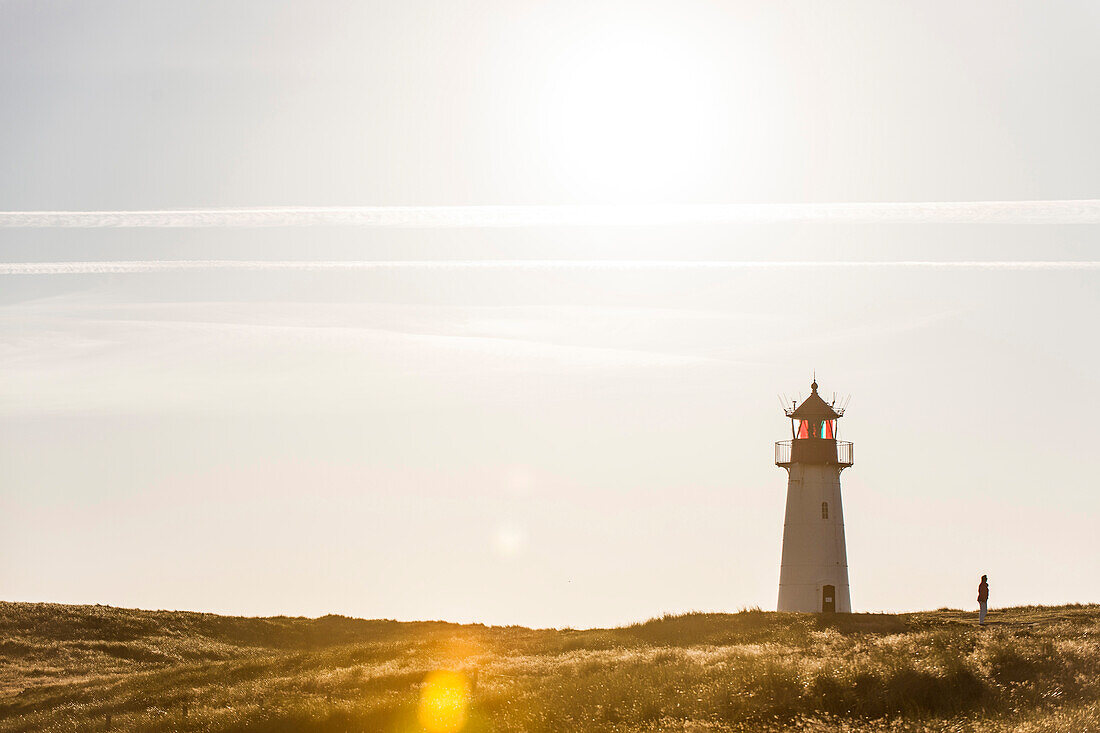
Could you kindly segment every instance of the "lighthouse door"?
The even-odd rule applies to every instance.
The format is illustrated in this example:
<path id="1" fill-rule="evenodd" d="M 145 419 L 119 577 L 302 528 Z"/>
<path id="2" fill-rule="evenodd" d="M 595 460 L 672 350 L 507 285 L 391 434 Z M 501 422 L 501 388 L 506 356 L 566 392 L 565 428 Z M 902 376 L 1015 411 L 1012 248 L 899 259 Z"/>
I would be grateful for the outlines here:
<path id="1" fill-rule="evenodd" d="M 832 585 L 824 585 L 822 591 L 822 612 L 827 613 L 835 613 L 835 587 Z"/>

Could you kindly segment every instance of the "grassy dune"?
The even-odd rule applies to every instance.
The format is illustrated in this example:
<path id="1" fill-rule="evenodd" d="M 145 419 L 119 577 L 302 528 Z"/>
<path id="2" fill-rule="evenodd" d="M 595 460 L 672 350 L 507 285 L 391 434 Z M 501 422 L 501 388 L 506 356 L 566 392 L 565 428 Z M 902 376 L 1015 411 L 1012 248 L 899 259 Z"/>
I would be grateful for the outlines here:
<path id="1" fill-rule="evenodd" d="M 1100 606 L 1028 607 L 993 611 L 987 628 L 976 627 L 974 614 L 948 610 L 915 614 L 812 616 L 748 611 L 736 614 L 687 614 L 615 629 L 585 631 L 361 620 L 335 616 L 319 618 L 239 618 L 197 613 L 139 611 L 96 606 L 0 603 L 0 731 L 128 730 L 133 731 L 417 731 L 434 722 L 439 731 L 462 723 L 465 731 L 1020 731 L 1100 731 Z M 435 669 L 461 672 L 461 688 L 440 698 L 455 709 L 450 719 L 432 718 L 425 680 Z"/>

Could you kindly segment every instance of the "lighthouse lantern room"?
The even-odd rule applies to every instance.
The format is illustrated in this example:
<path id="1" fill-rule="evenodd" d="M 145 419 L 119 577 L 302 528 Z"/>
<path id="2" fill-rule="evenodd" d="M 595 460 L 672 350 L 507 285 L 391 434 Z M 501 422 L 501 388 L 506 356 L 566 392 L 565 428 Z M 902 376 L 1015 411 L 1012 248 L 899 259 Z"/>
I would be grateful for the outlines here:
<path id="1" fill-rule="evenodd" d="M 801 612 L 850 612 L 851 608 L 841 494 L 840 473 L 853 464 L 853 447 L 851 443 L 838 440 L 838 422 L 845 410 L 821 399 L 815 379 L 808 399 L 785 410 L 792 427 L 792 440 L 776 442 L 775 463 L 789 472 L 785 515 L 778 604 L 778 611 Z"/>

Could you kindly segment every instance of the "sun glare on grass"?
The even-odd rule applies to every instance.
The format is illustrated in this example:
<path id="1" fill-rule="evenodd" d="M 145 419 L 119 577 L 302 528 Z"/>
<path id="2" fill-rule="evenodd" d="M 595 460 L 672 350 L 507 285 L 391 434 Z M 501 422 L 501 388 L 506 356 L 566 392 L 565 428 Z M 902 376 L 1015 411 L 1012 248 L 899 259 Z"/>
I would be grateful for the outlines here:
<path id="1" fill-rule="evenodd" d="M 436 671 L 428 675 L 420 695 L 417 715 L 420 725 L 430 733 L 456 733 L 462 730 L 467 721 L 470 692 L 470 686 L 465 676 L 460 673 L 451 671 Z"/>

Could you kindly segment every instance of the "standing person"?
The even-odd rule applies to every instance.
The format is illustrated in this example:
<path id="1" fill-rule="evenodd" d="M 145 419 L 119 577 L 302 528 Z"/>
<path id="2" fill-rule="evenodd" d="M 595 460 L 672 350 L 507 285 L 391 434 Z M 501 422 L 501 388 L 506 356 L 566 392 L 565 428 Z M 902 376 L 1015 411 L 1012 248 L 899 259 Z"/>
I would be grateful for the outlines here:
<path id="1" fill-rule="evenodd" d="M 977 600 L 980 608 L 979 613 L 979 625 L 984 626 L 987 613 L 987 605 L 989 592 L 989 588 L 986 575 L 982 575 L 978 590 Z"/>

